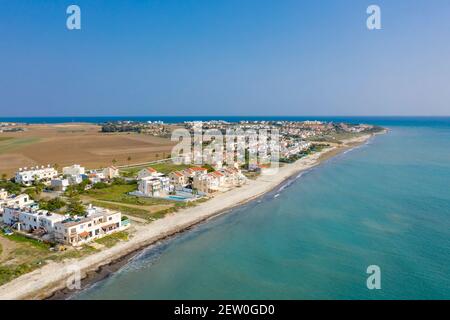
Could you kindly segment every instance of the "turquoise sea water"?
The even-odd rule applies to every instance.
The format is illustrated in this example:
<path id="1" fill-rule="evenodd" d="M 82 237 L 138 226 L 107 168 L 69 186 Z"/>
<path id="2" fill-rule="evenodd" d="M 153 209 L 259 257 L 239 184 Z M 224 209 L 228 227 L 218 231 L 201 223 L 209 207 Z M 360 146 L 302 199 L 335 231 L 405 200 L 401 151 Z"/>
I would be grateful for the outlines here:
<path id="1" fill-rule="evenodd" d="M 146 250 L 119 271 L 74 297 L 80 299 L 315 299 L 407 299 L 450 298 L 450 122 L 448 118 L 441 121 L 407 120 L 373 121 L 391 128 L 389 134 L 376 137 L 367 144 L 341 155 L 303 174 L 286 186 L 229 213 L 170 240 Z M 381 290 L 368 290 L 366 286 L 366 267 L 377 264 L 381 269 Z"/>

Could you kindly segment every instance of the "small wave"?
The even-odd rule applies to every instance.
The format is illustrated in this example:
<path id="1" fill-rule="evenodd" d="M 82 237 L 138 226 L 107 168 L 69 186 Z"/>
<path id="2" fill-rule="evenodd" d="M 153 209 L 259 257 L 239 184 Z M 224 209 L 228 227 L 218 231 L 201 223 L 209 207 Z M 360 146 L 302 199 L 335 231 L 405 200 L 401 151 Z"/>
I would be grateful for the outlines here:
<path id="1" fill-rule="evenodd" d="M 274 198 L 277 198 L 280 194 L 279 193 L 275 195 Z"/>

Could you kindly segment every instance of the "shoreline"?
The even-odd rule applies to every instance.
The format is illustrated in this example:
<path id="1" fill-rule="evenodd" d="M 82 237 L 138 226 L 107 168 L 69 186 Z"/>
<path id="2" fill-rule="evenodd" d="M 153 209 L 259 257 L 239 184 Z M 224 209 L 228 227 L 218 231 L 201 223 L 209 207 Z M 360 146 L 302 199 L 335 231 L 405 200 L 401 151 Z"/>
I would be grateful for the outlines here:
<path id="1" fill-rule="evenodd" d="M 199 224 L 221 215 L 236 207 L 254 200 L 275 189 L 299 173 L 314 167 L 333 157 L 363 144 L 375 135 L 385 133 L 386 130 L 379 133 L 361 136 L 344 141 L 343 145 L 329 147 L 322 151 L 303 158 L 293 163 L 280 167 L 276 175 L 263 175 L 243 186 L 217 195 L 211 199 L 195 207 L 182 210 L 143 226 L 137 226 L 136 231 L 128 241 L 119 243 L 112 247 L 79 259 L 72 259 L 61 262 L 51 262 L 38 269 L 23 275 L 0 287 L 0 299 L 63 299 L 77 292 L 66 289 L 66 280 L 73 275 L 70 266 L 76 265 L 80 271 L 83 284 L 90 284 L 104 279 L 124 265 L 141 250 L 160 241 L 166 240 Z"/>

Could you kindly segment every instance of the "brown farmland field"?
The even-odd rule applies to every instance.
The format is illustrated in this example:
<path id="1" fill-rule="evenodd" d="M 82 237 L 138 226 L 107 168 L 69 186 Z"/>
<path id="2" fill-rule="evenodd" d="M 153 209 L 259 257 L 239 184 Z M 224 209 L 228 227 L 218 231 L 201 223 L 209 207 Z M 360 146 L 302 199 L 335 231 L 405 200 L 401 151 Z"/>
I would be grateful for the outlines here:
<path id="1" fill-rule="evenodd" d="M 56 164 L 60 167 L 75 164 L 79 164 L 89 169 L 104 167 L 112 164 L 119 165 L 148 162 L 165 158 L 169 156 L 174 143 L 168 139 L 135 133 L 100 133 L 100 126 L 92 124 L 69 124 L 35 125 L 25 125 L 26 132 L 0 133 L 0 174 L 6 173 L 10 176 L 21 167 L 28 167 L 38 165 Z"/>

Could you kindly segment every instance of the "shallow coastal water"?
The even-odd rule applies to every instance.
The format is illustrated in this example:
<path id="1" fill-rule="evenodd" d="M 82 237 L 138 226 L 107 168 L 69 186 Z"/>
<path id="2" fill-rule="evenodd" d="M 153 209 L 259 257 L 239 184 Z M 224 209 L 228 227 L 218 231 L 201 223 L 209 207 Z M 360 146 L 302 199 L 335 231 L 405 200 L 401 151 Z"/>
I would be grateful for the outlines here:
<path id="1" fill-rule="evenodd" d="M 365 299 L 450 298 L 450 131 L 450 123 L 447 119 L 430 121 L 410 119 L 406 121 L 397 120 L 373 121 L 391 128 L 389 134 L 375 137 L 368 144 L 340 155 L 315 168 L 304 173 L 298 178 L 258 200 L 243 206 L 170 240 L 145 250 L 115 274 L 73 297 L 79 299 L 330 299 Z M 381 290 L 369 291 L 366 286 L 366 267 L 377 264 L 381 269 Z"/>

